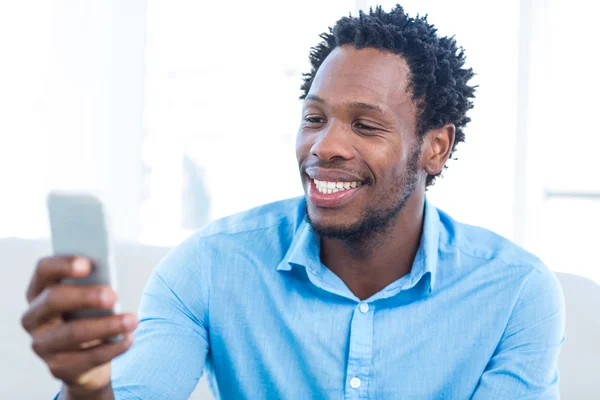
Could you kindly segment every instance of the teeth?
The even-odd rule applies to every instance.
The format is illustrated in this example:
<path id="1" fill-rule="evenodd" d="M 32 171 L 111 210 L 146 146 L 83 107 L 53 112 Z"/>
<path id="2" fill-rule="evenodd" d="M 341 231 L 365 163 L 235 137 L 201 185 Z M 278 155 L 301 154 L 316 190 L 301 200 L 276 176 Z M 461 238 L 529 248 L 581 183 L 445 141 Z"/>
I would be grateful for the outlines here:
<path id="1" fill-rule="evenodd" d="M 340 191 L 346 190 L 358 187 L 362 185 L 362 182 L 357 181 L 353 182 L 336 182 L 320 181 L 315 179 L 314 182 L 316 187 L 319 192 L 326 194 L 336 193 Z"/>

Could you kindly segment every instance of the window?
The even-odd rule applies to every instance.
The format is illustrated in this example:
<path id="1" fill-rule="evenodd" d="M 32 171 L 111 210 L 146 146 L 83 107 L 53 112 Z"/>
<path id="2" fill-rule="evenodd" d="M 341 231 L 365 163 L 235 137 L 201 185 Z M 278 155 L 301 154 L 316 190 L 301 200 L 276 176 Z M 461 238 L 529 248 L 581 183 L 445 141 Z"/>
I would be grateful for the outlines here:
<path id="1" fill-rule="evenodd" d="M 597 247 L 600 242 L 600 179 L 597 175 L 598 150 L 600 146 L 600 132 L 597 122 L 597 115 L 600 104 L 596 94 L 600 92 L 600 76 L 597 72 L 600 61 L 596 40 L 597 36 L 596 17 L 600 11 L 599 2 L 554 0 L 548 2 L 547 13 L 540 15 L 538 44 L 541 48 L 538 53 L 538 58 L 532 66 L 532 78 L 528 152 L 530 173 L 529 188 L 532 192 L 528 207 L 527 246 L 543 259 L 553 270 L 586 276 L 600 283 L 600 261 L 597 255 Z"/>

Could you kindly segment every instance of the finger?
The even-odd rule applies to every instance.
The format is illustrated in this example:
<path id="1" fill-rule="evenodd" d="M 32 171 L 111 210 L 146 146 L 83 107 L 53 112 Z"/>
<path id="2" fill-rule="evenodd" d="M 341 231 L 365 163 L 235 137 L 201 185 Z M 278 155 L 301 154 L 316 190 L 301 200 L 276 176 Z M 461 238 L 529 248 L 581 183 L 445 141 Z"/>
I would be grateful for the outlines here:
<path id="1" fill-rule="evenodd" d="M 52 374 L 57 378 L 66 382 L 73 382 L 86 373 L 96 367 L 103 365 L 107 363 L 130 348 L 134 339 L 133 334 L 129 333 L 122 338 L 119 342 L 100 345 L 86 350 L 81 350 L 68 353 L 60 353 L 54 357 L 47 360 L 47 364 Z"/>
<path id="2" fill-rule="evenodd" d="M 82 286 L 62 284 L 46 288 L 40 295 L 36 297 L 25 314 L 22 319 L 22 325 L 28 332 L 32 332 L 47 321 L 66 312 L 88 309 L 109 309 L 113 307 L 117 297 L 115 292 L 108 286 L 94 286 L 90 285 Z"/>
<path id="3" fill-rule="evenodd" d="M 76 278 L 80 278 L 88 275 L 91 270 L 91 265 L 90 261 L 84 258 L 75 256 L 58 256 L 40 259 L 26 293 L 27 299 L 30 303 L 48 286 L 55 284 L 68 277 Z"/>
<path id="4" fill-rule="evenodd" d="M 91 347 L 91 343 L 98 341 L 97 345 L 102 339 L 132 332 L 137 325 L 137 317 L 133 314 L 128 313 L 124 314 L 106 317 L 77 320 L 62 324 L 54 329 L 44 331 L 33 336 L 32 348 L 38 355 L 62 352 L 66 352 L 80 350 L 84 347 Z"/>

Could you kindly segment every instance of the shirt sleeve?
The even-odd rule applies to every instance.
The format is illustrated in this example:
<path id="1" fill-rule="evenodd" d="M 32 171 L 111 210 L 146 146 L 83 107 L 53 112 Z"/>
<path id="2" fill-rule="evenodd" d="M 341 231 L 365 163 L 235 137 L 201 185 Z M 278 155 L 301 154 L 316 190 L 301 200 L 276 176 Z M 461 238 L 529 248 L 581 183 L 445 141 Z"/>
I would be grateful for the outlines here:
<path id="1" fill-rule="evenodd" d="M 493 399 L 559 399 L 559 375 L 557 362 L 561 345 L 564 341 L 565 309 L 561 287 L 555 275 L 544 267 L 544 269 L 535 271 L 527 278 L 518 297 L 501 340 L 494 354 L 485 369 L 473 396 L 474 400 Z"/>
<path id="2" fill-rule="evenodd" d="M 157 267 L 148 282 L 143 294 L 139 311 L 139 324 L 134 333 L 134 343 L 128 351 L 114 360 L 112 364 L 112 384 L 116 399 L 179 399 L 188 398 L 195 388 L 202 374 L 209 346 L 207 322 L 210 279 L 209 268 L 201 263 L 197 240 L 192 237 L 170 253 Z"/>

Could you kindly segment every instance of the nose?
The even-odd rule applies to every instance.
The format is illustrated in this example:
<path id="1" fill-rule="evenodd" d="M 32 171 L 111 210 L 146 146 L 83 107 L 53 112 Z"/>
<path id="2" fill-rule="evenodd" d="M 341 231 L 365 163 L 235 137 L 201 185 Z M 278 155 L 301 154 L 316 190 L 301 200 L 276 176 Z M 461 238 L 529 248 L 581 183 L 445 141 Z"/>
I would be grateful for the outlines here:
<path id="1" fill-rule="evenodd" d="M 317 157 L 324 162 L 328 162 L 333 160 L 336 158 L 341 158 L 347 160 L 353 158 L 353 147 L 351 141 L 351 137 L 344 128 L 341 123 L 332 121 L 320 132 L 316 140 L 311 147 L 311 154 Z"/>

